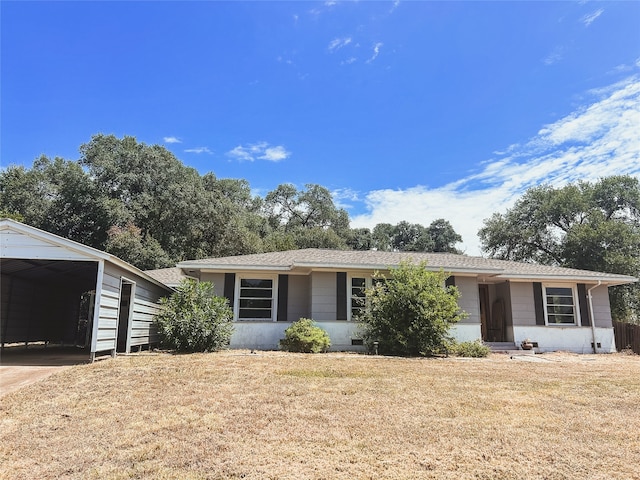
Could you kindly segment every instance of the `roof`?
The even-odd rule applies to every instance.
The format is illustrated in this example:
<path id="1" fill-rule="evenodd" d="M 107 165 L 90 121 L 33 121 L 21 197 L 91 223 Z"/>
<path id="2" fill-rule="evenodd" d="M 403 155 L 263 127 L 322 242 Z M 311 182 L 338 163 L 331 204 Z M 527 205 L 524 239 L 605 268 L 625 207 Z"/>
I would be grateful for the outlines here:
<path id="1" fill-rule="evenodd" d="M 3 269 L 10 264 L 5 259 L 34 259 L 41 262 L 50 260 L 79 261 L 87 260 L 98 261 L 106 261 L 166 289 L 166 285 L 151 277 L 141 270 L 113 255 L 37 228 L 11 219 L 2 218 L 0 222 L 0 233 L 3 237 L 0 255 L 4 260 Z M 33 241 L 33 245 L 26 246 L 15 243 L 10 237 L 20 235 L 27 237 Z M 70 252 L 62 255 L 58 252 Z M 17 243 L 23 243 L 22 239 Z"/>
<path id="2" fill-rule="evenodd" d="M 159 269 L 151 270 L 146 270 L 145 273 L 160 282 L 168 286 L 173 287 L 179 285 L 182 280 L 188 277 L 183 273 L 182 269 L 175 267 L 168 268 Z"/>
<path id="3" fill-rule="evenodd" d="M 392 267 L 397 267 L 403 260 L 418 263 L 426 262 L 427 268 L 442 269 L 452 274 L 463 274 L 510 279 L 568 280 L 594 282 L 600 281 L 609 284 L 622 284 L 634 282 L 638 280 L 631 276 L 503 260 L 447 253 L 402 252 L 333 250 L 325 249 L 301 249 L 285 251 L 185 261 L 177 265 L 184 270 L 223 271 L 299 271 L 349 269 L 383 270 Z"/>

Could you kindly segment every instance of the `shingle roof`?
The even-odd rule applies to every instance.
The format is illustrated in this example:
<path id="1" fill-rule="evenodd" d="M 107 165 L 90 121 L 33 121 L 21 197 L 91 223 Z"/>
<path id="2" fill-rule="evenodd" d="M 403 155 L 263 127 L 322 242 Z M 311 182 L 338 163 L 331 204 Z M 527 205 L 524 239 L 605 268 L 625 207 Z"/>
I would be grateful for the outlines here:
<path id="1" fill-rule="evenodd" d="M 204 259 L 181 262 L 178 266 L 185 269 L 228 270 L 291 270 L 299 268 L 383 269 L 397 266 L 403 261 L 411 261 L 415 263 L 426 262 L 427 266 L 436 269 L 441 268 L 448 272 L 457 273 L 482 274 L 510 278 L 574 278 L 612 283 L 629 283 L 638 280 L 630 276 L 543 265 L 446 253 L 363 251 L 331 250 L 325 249 L 301 249 L 287 251 Z"/>
<path id="2" fill-rule="evenodd" d="M 180 268 L 174 267 L 161 269 L 151 270 L 144 271 L 146 274 L 158 281 L 168 286 L 177 286 L 186 276 Z"/>

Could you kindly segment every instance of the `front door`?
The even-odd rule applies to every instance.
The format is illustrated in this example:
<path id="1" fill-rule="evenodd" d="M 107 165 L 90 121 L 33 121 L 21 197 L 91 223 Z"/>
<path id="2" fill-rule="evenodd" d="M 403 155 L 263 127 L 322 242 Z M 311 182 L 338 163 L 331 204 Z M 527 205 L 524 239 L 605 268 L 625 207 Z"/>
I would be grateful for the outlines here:
<path id="1" fill-rule="evenodd" d="M 489 285 L 481 284 L 479 287 L 480 311 L 481 321 L 481 332 L 483 341 L 488 342 L 505 342 L 505 320 L 504 301 L 501 299 L 496 299 L 491 305 L 490 300 Z"/>

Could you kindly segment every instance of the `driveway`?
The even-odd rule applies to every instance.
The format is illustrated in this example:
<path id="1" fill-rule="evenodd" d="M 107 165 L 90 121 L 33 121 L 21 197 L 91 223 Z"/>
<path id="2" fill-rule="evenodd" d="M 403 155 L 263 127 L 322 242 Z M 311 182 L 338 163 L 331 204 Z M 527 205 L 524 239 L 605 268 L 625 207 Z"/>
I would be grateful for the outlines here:
<path id="1" fill-rule="evenodd" d="M 37 346 L 26 349 L 22 346 L 5 348 L 0 355 L 0 397 L 42 379 L 71 366 L 89 362 L 89 354 L 84 350 L 72 348 L 61 348 L 57 347 L 45 348 Z"/>

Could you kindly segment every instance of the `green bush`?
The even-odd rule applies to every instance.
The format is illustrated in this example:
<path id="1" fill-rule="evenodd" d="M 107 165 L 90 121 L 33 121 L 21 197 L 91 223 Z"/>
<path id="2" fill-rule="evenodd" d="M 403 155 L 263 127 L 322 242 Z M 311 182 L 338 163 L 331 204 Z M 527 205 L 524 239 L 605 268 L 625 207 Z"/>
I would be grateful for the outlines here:
<path id="1" fill-rule="evenodd" d="M 490 352 L 490 347 L 486 345 L 480 340 L 476 340 L 474 341 L 456 342 L 452 342 L 448 349 L 450 354 L 462 357 L 475 357 L 473 358 L 487 357 Z"/>
<path id="2" fill-rule="evenodd" d="M 216 351 L 228 346 L 233 330 L 233 313 L 225 298 L 215 296 L 212 282 L 197 282 L 191 279 L 185 279 L 177 288 L 176 292 L 169 297 L 161 299 L 161 312 L 156 316 L 155 320 L 159 333 L 162 346 L 176 351 L 190 352 Z"/>
<path id="3" fill-rule="evenodd" d="M 326 331 L 316 325 L 313 320 L 305 318 L 301 318 L 285 330 L 285 338 L 279 341 L 282 349 L 292 352 L 313 353 L 325 352 L 331 345 L 329 336 Z"/>
<path id="4" fill-rule="evenodd" d="M 378 341 L 378 352 L 382 354 L 416 356 L 437 354 L 444 351 L 450 339 L 449 328 L 467 315 L 458 307 L 459 290 L 454 286 L 444 286 L 448 275 L 442 271 L 428 271 L 425 263 L 417 265 L 406 261 L 397 268 L 391 268 L 388 277 L 378 274 L 374 275 L 374 287 L 366 290 L 366 308 L 359 318 L 362 335 L 370 349 Z"/>

